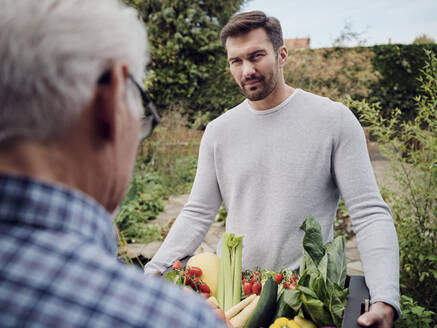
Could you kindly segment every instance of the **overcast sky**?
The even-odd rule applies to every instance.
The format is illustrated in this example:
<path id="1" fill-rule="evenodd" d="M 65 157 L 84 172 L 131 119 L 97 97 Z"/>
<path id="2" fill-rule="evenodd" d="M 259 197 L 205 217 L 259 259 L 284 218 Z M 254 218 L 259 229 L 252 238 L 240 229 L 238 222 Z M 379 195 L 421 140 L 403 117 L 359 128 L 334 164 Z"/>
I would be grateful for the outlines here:
<path id="1" fill-rule="evenodd" d="M 249 0 L 241 11 L 260 10 L 279 19 L 283 29 L 284 38 L 311 37 L 311 48 L 327 47 L 332 46 L 333 42 L 340 34 L 347 21 L 351 26 L 353 32 L 363 32 L 361 39 L 367 40 L 366 45 L 385 44 L 389 42 L 409 44 L 419 35 L 426 34 L 431 37 L 437 42 L 437 0 L 369 0 L 365 1 L 349 0 L 303 0 L 299 1 L 293 0 Z"/>

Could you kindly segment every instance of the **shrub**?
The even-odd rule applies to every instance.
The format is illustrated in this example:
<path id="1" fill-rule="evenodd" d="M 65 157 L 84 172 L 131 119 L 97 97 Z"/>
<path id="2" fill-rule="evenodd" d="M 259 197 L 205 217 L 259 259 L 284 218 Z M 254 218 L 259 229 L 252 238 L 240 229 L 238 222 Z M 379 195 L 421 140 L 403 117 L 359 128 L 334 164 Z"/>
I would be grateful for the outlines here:
<path id="1" fill-rule="evenodd" d="M 363 123 L 367 124 L 371 132 L 383 145 L 382 150 L 387 158 L 391 161 L 394 177 L 398 184 L 395 188 L 385 188 L 386 199 L 391 206 L 394 220 L 399 239 L 400 259 L 400 280 L 401 292 L 414 298 L 421 305 L 436 311 L 437 288 L 435 288 L 437 276 L 437 256 L 435 252 L 437 245 L 437 129 L 437 60 L 434 53 L 426 51 L 427 60 L 419 80 L 421 94 L 415 97 L 415 120 L 401 122 L 401 111 L 397 108 L 389 119 L 381 115 L 380 104 L 369 104 L 364 101 L 349 101 L 349 106 L 356 108 Z M 421 147 L 411 147 L 411 140 L 416 140 Z M 401 128 L 401 134 L 396 128 Z"/>
<path id="2" fill-rule="evenodd" d="M 414 119 L 417 112 L 415 98 L 419 92 L 420 84 L 418 78 L 427 58 L 425 54 L 424 49 L 432 50 L 437 55 L 437 45 L 433 44 L 425 44 L 399 45 L 380 45 L 372 47 L 374 55 L 372 58 L 372 64 L 375 70 L 379 72 L 381 78 L 370 86 L 371 92 L 369 96 L 371 102 L 379 102 L 381 106 L 381 113 L 387 118 L 391 116 L 394 109 L 399 108 L 401 113 L 398 121 L 410 120 Z"/>
<path id="3" fill-rule="evenodd" d="M 197 167 L 197 154 L 202 132 L 186 128 L 188 119 L 176 110 L 164 115 L 160 124 L 150 139 L 145 140 L 140 146 L 136 164 L 135 174 L 132 180 L 120 211 L 115 221 L 116 225 L 128 242 L 138 242 L 147 243 L 151 241 L 161 239 L 162 230 L 159 226 L 150 224 L 150 220 L 154 219 L 164 208 L 165 201 L 169 196 L 189 192 L 193 182 Z"/>
<path id="4" fill-rule="evenodd" d="M 344 100 L 348 94 L 355 99 L 361 99 L 368 96 L 370 89 L 370 85 L 377 82 L 379 76 L 377 72 L 374 72 L 371 62 L 373 54 L 371 49 L 363 47 L 357 47 L 353 48 L 337 48 L 315 49 L 298 50 L 292 49 L 289 52 L 289 58 L 284 69 L 284 75 L 287 83 L 295 87 L 298 87 L 313 93 L 328 97 L 334 100 Z"/>
<path id="5" fill-rule="evenodd" d="M 437 327 L 432 324 L 436 322 L 435 313 L 431 311 L 427 310 L 423 307 L 417 304 L 417 302 L 408 296 L 402 295 L 400 300 L 402 312 L 402 316 L 400 320 L 396 324 L 396 328 L 409 328 L 413 327 L 428 328 Z"/>
<path id="6" fill-rule="evenodd" d="M 177 108 L 165 114 L 160 124 L 156 129 L 152 138 L 146 140 L 141 147 L 137 161 L 137 172 L 151 172 L 160 178 L 160 183 L 164 189 L 167 196 L 181 194 L 189 192 L 194 179 L 197 167 L 197 159 L 200 142 L 203 132 L 187 128 L 188 124 L 188 120 L 187 115 L 181 115 L 182 108 Z"/>

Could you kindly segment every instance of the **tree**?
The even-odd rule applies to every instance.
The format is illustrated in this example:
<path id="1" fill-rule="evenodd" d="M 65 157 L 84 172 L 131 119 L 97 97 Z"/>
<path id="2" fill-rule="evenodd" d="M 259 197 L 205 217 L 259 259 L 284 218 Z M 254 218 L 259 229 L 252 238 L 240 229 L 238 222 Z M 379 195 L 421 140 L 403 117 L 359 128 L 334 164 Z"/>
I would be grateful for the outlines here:
<path id="1" fill-rule="evenodd" d="M 336 47 L 345 47 L 350 46 L 351 43 L 355 43 L 357 47 L 358 46 L 363 46 L 365 45 L 367 41 L 364 37 L 365 33 L 366 35 L 367 30 L 362 31 L 358 32 L 353 29 L 353 25 L 351 19 L 346 19 L 343 28 L 340 33 L 340 34 L 333 42 L 333 46 Z"/>
<path id="2" fill-rule="evenodd" d="M 435 42 L 435 40 L 431 37 L 430 37 L 425 34 L 419 36 L 414 39 L 413 44 L 434 44 Z"/>
<path id="3" fill-rule="evenodd" d="M 240 93 L 227 71 L 227 64 L 225 52 L 221 44 L 219 36 L 221 28 L 228 20 L 241 6 L 245 0 L 205 0 L 201 1 L 181 0 L 124 0 L 127 4 L 136 8 L 142 15 L 147 26 L 152 59 L 148 71 L 146 86 L 151 93 L 155 103 L 162 112 L 176 105 L 182 106 L 184 112 L 189 114 L 192 120 L 196 113 L 210 112 L 212 118 L 219 115 L 225 109 L 233 106 L 241 100 Z"/>

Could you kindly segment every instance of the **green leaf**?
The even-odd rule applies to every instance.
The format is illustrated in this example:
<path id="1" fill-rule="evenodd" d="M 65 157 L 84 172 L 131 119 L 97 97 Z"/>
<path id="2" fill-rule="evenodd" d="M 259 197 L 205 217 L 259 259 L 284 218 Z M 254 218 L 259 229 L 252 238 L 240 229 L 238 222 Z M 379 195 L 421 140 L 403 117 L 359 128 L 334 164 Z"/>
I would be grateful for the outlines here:
<path id="1" fill-rule="evenodd" d="M 301 294 L 302 294 L 300 290 L 296 289 L 297 290 L 285 290 L 283 293 L 284 300 L 287 305 L 297 312 L 301 308 L 302 304 L 301 297 L 300 299 Z"/>
<path id="2" fill-rule="evenodd" d="M 305 231 L 305 234 L 303 240 L 303 248 L 306 250 L 316 266 L 317 266 L 323 257 L 325 252 L 323 245 L 323 241 L 322 237 L 320 224 L 316 221 L 314 217 L 308 216 L 305 220 L 301 227 L 301 229 Z"/>
<path id="3" fill-rule="evenodd" d="M 326 310 L 322 301 L 316 298 L 314 298 L 306 294 L 302 294 L 301 299 L 304 307 L 306 311 L 310 316 L 312 321 L 319 327 L 324 326 L 332 326 L 334 323 L 329 312 Z"/>
<path id="4" fill-rule="evenodd" d="M 327 279 L 334 283 L 338 284 L 340 286 L 344 286 L 346 278 L 347 264 L 345 253 L 345 238 L 342 236 L 338 236 L 332 241 L 325 244 L 326 255 L 327 259 Z"/>
<path id="5" fill-rule="evenodd" d="M 328 268 L 329 270 L 328 264 L 329 258 L 327 253 L 325 253 L 325 254 L 319 263 L 319 264 L 317 267 L 318 270 L 321 276 L 321 278 L 323 278 L 324 283 L 328 277 Z"/>
<path id="6" fill-rule="evenodd" d="M 313 290 L 319 299 L 322 300 L 325 305 L 328 305 L 330 300 L 330 294 L 327 289 L 326 281 L 323 277 L 319 275 L 319 276 L 314 278 L 311 282 L 310 289 Z"/>
<path id="7" fill-rule="evenodd" d="M 313 298 L 318 298 L 318 297 L 315 292 L 311 289 L 303 286 L 298 286 L 297 288 L 303 293 L 301 294 L 305 294 Z"/>
<path id="8" fill-rule="evenodd" d="M 171 272 L 167 272 L 164 276 L 164 278 L 172 283 L 180 285 L 183 283 L 182 280 L 182 276 L 176 272 L 174 271 L 169 271 Z"/>
<path id="9" fill-rule="evenodd" d="M 341 326 L 342 318 L 343 320 L 344 310 L 346 305 L 347 297 L 349 290 L 346 288 L 342 288 L 336 284 L 328 281 L 327 285 L 327 289 L 330 297 L 328 302 L 329 306 L 328 305 L 333 320 L 336 326 Z"/>
<path id="10" fill-rule="evenodd" d="M 303 258 L 301 264 L 300 270 L 300 274 L 302 275 L 304 271 L 317 272 L 318 272 L 317 266 L 314 262 L 312 258 L 309 254 L 304 248 L 303 250 Z"/>

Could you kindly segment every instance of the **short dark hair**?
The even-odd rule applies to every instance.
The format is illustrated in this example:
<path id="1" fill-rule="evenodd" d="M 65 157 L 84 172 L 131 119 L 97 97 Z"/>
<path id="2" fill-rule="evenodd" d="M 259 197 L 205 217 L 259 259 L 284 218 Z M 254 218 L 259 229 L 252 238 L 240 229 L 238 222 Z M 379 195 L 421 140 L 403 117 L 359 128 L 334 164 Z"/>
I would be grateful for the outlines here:
<path id="1" fill-rule="evenodd" d="M 246 34 L 257 28 L 264 28 L 273 46 L 273 49 L 276 51 L 284 44 L 282 30 L 279 20 L 274 17 L 268 17 L 263 11 L 249 11 L 251 12 L 240 13 L 232 16 L 228 23 L 223 28 L 221 32 L 221 41 L 226 48 L 226 41 L 228 37 L 233 37 Z"/>

